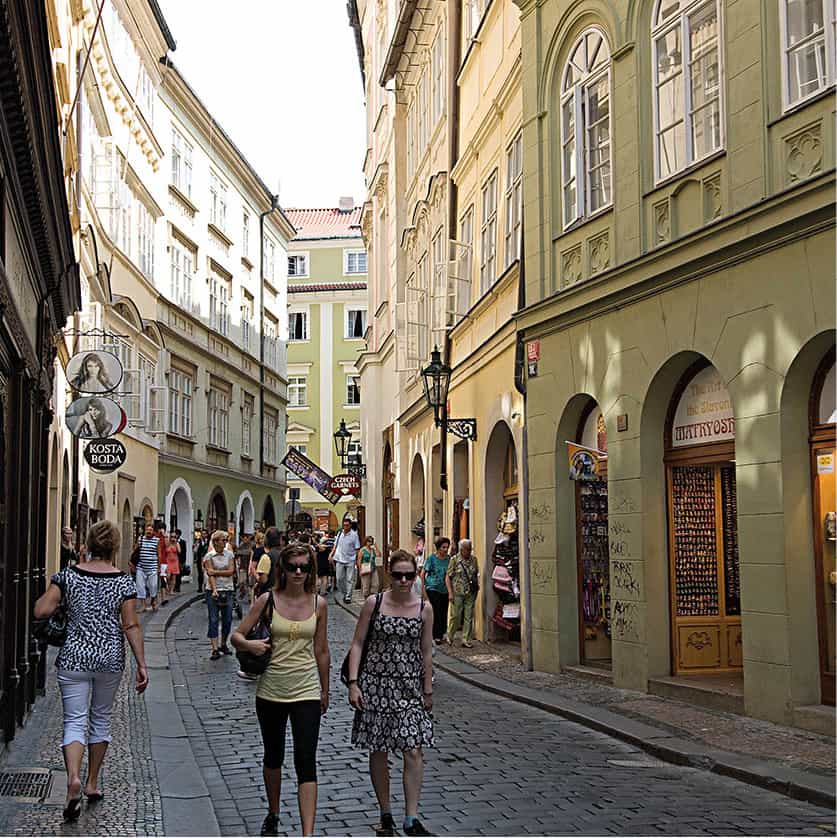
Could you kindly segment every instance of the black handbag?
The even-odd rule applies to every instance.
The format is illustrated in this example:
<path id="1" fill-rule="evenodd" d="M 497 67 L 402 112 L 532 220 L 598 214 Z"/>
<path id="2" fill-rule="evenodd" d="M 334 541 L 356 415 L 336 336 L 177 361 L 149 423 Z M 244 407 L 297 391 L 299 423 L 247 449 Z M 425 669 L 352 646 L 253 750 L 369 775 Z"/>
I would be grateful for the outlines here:
<path id="1" fill-rule="evenodd" d="M 237 650 L 236 654 L 241 670 L 249 675 L 261 675 L 266 669 L 271 659 L 272 649 L 268 649 L 263 655 L 256 655 L 246 650 Z M 267 640 L 269 644 L 271 640 L 270 628 L 273 614 L 273 593 L 271 592 L 268 601 L 263 609 L 262 614 L 257 622 L 246 636 L 245 640 Z"/>
<path id="2" fill-rule="evenodd" d="M 379 592 L 376 596 L 374 608 L 372 613 L 362 649 L 358 670 L 358 679 L 363 670 L 376 617 L 379 611 L 383 594 Z M 349 687 L 349 658 L 351 651 L 351 647 L 345 657 L 342 663 L 340 671 L 340 677 L 343 684 Z"/>
<path id="3" fill-rule="evenodd" d="M 67 640 L 68 618 L 66 606 L 66 600 L 62 597 L 61 602 L 55 612 L 49 618 L 34 619 L 32 627 L 32 632 L 36 639 L 48 645 L 62 647 Z"/>

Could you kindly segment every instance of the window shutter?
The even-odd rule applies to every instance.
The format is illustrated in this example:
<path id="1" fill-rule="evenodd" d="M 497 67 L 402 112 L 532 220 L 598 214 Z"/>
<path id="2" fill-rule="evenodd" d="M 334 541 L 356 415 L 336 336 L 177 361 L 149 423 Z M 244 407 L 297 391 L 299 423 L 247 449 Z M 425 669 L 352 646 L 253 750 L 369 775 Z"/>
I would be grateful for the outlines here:
<path id="1" fill-rule="evenodd" d="M 157 385 L 152 385 L 149 389 L 149 402 L 150 406 L 149 415 L 149 424 L 148 431 L 152 434 L 160 434 L 165 432 L 165 422 L 167 409 L 168 387 Z"/>

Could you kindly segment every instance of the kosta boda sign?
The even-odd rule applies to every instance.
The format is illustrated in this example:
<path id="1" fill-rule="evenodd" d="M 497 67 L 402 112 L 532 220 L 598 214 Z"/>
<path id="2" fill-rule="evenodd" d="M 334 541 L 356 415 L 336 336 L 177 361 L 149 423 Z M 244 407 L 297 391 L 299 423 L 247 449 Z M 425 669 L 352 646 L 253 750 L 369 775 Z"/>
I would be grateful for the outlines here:
<path id="1" fill-rule="evenodd" d="M 122 442 L 112 438 L 91 440 L 87 445 L 84 451 L 84 457 L 90 468 L 94 471 L 102 473 L 111 473 L 124 465 L 127 458 L 127 450 Z"/>
<path id="2" fill-rule="evenodd" d="M 733 440 L 735 436 L 735 422 L 732 402 L 726 385 L 715 368 L 710 366 L 699 372 L 687 385 L 677 406 L 672 424 L 672 447 L 676 448 L 729 440 Z"/>

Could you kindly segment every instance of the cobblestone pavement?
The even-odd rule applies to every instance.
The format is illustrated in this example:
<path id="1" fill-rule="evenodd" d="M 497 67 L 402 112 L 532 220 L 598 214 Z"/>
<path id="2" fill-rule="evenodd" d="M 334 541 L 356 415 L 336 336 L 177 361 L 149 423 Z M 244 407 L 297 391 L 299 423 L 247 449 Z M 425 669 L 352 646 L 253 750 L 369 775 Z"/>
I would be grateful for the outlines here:
<path id="1" fill-rule="evenodd" d="M 678 736 L 701 741 L 715 748 L 782 762 L 787 765 L 834 776 L 836 758 L 834 739 L 813 733 L 723 711 L 703 708 L 675 699 L 655 697 L 644 693 L 616 688 L 608 684 L 565 673 L 555 674 L 525 670 L 521 662 L 519 645 L 505 642 L 485 643 L 475 641 L 472 650 L 458 646 L 444 647 L 445 654 L 519 685 L 555 693 L 572 700 L 603 707 L 631 718 L 668 729 Z"/>
<path id="2" fill-rule="evenodd" d="M 139 697 L 133 686 L 135 672 L 131 655 L 115 701 L 112 728 L 113 737 L 100 778 L 100 785 L 106 796 L 104 801 L 91 807 L 84 803 L 81 818 L 75 824 L 64 824 L 61 815 L 66 792 L 66 779 L 61 748 L 63 724 L 60 694 L 55 677 L 53 650 L 48 669 L 46 694 L 37 700 L 24 729 L 19 732 L 2 767 L 3 772 L 33 767 L 53 769 L 53 790 L 48 803 L 24 803 L 13 799 L 0 797 L 0 835 L 164 835 L 161 806 L 156 773 L 151 754 L 151 739 L 144 697 Z"/>
<path id="3" fill-rule="evenodd" d="M 434 833 L 455 835 L 588 834 L 650 835 L 669 834 L 825 835 L 834 833 L 834 813 L 720 776 L 656 761 L 637 748 L 542 711 L 486 693 L 440 672 L 436 677 L 435 728 L 437 747 L 428 751 L 421 817 Z M 266 810 L 261 775 L 261 743 L 254 712 L 254 685 L 235 678 L 235 658 L 209 661 L 205 609 L 194 604 L 177 618 L 167 637 L 175 689 L 195 756 L 211 793 L 222 835 L 257 834 Z M 378 813 L 366 769 L 366 755 L 349 746 L 351 715 L 338 672 L 353 630 L 353 617 L 331 603 L 329 629 L 332 657 L 332 706 L 323 722 L 318 757 L 320 780 L 317 830 L 323 834 L 368 835 Z M 298 834 L 299 826 L 291 766 L 285 772 L 280 820 L 283 834 Z M 393 808 L 398 821 L 403 811 L 399 763 L 393 763 Z"/>

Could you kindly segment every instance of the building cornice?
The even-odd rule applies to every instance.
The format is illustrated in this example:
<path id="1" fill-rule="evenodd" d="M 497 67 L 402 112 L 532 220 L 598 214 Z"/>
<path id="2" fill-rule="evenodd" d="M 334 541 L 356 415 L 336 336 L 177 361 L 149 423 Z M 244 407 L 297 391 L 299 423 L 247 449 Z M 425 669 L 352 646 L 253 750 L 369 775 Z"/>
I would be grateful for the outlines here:
<path id="1" fill-rule="evenodd" d="M 189 458 L 183 457 L 164 451 L 160 451 L 159 458 L 161 464 L 173 465 L 188 470 L 239 480 L 261 486 L 273 488 L 280 492 L 287 488 L 287 484 L 281 481 L 275 481 L 250 472 L 243 472 L 225 468 Z M 279 468 L 277 463 L 277 473 Z"/>

